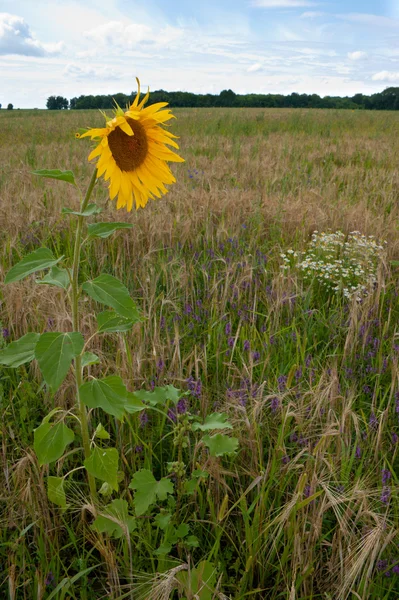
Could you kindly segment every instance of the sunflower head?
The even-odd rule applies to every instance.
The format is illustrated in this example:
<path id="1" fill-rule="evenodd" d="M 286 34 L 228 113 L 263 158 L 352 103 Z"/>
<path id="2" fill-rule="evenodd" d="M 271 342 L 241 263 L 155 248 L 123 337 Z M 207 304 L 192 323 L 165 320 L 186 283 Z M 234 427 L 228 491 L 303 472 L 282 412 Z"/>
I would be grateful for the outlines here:
<path id="1" fill-rule="evenodd" d="M 89 161 L 98 157 L 97 166 L 97 177 L 104 175 L 104 179 L 110 183 L 109 189 L 111 201 L 117 197 L 117 208 L 126 207 L 129 212 L 132 208 L 134 200 L 136 208 L 145 206 L 149 199 L 159 198 L 168 191 L 165 186 L 176 181 L 167 162 L 185 162 L 182 158 L 172 151 L 168 146 L 178 149 L 175 136 L 161 126 L 174 117 L 169 109 L 165 109 L 167 103 L 157 103 L 144 108 L 149 98 L 149 91 L 141 102 L 140 99 L 140 83 L 138 79 L 138 93 L 133 103 L 125 111 L 116 104 L 113 118 L 104 115 L 107 125 L 103 128 L 92 128 L 77 137 L 88 137 L 98 140 L 98 144 L 88 157 Z"/>

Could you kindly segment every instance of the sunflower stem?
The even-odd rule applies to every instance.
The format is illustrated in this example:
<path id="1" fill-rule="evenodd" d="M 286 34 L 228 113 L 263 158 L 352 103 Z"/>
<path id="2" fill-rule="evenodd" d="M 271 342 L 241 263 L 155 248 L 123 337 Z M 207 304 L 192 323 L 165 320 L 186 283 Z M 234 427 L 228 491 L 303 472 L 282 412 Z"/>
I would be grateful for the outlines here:
<path id="1" fill-rule="evenodd" d="M 72 311 L 73 331 L 78 332 L 80 327 L 79 318 L 79 275 L 80 259 L 82 243 L 82 232 L 84 220 L 84 216 L 78 216 L 77 229 L 76 227 L 72 274 L 72 286 L 71 297 Z M 82 367 L 82 359 L 80 354 L 75 359 L 76 402 L 80 419 L 81 432 L 85 459 L 89 458 L 91 454 L 89 429 L 86 408 L 81 401 L 79 389 L 83 382 Z M 84 198 L 81 203 L 80 212 L 83 212 L 87 206 L 97 179 L 97 169 L 95 169 Z M 91 499 L 94 505 L 97 499 L 97 494 L 95 480 L 91 474 L 88 474 L 88 479 L 90 490 Z"/>

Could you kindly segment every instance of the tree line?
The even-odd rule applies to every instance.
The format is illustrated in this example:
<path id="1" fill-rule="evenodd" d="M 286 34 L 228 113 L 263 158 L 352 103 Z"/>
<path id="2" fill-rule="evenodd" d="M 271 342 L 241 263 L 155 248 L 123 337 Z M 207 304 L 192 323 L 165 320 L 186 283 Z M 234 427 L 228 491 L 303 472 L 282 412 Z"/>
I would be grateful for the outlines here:
<path id="1" fill-rule="evenodd" d="M 237 94 L 230 89 L 224 90 L 219 94 L 196 94 L 188 92 L 158 90 L 151 93 L 150 104 L 158 102 L 168 102 L 171 107 L 245 107 L 274 108 L 315 108 L 340 109 L 399 110 L 399 87 L 390 87 L 381 92 L 369 95 L 358 93 L 351 97 L 327 96 L 321 97 L 316 94 L 304 94 L 292 93 L 288 95 L 276 94 Z M 73 98 L 69 101 L 61 96 L 50 96 L 47 101 L 46 107 L 51 110 L 72 109 L 109 109 L 114 107 L 116 102 L 119 106 L 124 107 L 132 102 L 137 93 L 133 92 L 129 95 L 121 93 L 113 95 L 83 95 Z"/>

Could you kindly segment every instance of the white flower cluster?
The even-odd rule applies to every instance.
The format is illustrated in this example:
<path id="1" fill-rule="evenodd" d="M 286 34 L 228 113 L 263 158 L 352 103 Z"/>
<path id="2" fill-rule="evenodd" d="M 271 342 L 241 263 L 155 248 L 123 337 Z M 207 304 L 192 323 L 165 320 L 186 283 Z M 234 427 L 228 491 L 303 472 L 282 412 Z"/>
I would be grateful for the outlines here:
<path id="1" fill-rule="evenodd" d="M 334 233 L 314 231 L 308 249 L 304 252 L 295 252 L 291 249 L 280 255 L 283 260 L 281 268 L 285 271 L 295 266 L 304 276 L 307 281 L 317 281 L 328 291 L 342 294 L 347 298 L 355 297 L 358 301 L 374 286 L 377 280 L 377 272 L 380 262 L 385 255 L 386 241 L 379 245 L 373 236 L 366 236 L 357 231 L 353 231 L 347 237 L 341 230 Z"/>

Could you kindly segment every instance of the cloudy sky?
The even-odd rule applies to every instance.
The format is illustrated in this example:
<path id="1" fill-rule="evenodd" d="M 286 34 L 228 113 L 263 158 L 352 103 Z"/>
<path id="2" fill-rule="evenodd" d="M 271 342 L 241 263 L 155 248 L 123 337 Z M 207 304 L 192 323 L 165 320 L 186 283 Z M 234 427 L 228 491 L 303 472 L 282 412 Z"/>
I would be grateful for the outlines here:
<path id="1" fill-rule="evenodd" d="M 203 93 L 219 93 L 222 89 L 231 88 L 238 93 L 254 92 L 259 93 L 317 93 L 321 95 L 352 95 L 358 92 L 373 93 L 391 85 L 399 85 L 399 0 L 0 0 L 0 68 L 1 72 L 0 103 L 22 108 L 44 107 L 49 95 L 61 95 L 69 98 L 85 94 L 129 93 L 135 89 L 135 76 L 152 89 L 181 90 Z"/>

